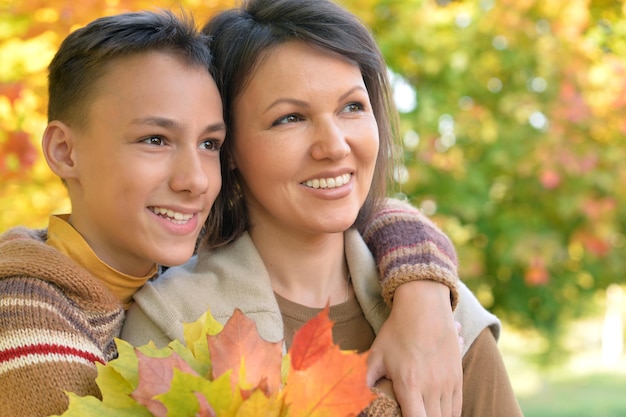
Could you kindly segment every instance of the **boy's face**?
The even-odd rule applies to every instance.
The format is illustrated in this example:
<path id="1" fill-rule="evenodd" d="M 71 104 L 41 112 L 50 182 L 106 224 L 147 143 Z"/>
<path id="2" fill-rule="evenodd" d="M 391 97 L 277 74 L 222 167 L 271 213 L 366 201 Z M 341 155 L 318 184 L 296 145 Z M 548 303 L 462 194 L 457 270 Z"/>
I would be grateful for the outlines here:
<path id="1" fill-rule="evenodd" d="M 220 94 L 207 69 L 195 66 L 191 67 L 172 55 L 160 53 L 149 53 L 120 59 L 112 64 L 98 82 L 84 130 L 72 130 L 73 144 L 74 175 L 67 180 L 72 202 L 71 224 L 79 231 L 102 260 L 119 271 L 132 275 L 144 275 L 156 263 L 170 266 L 183 263 L 191 257 L 197 237 L 221 186 L 219 151 L 225 136 Z"/>

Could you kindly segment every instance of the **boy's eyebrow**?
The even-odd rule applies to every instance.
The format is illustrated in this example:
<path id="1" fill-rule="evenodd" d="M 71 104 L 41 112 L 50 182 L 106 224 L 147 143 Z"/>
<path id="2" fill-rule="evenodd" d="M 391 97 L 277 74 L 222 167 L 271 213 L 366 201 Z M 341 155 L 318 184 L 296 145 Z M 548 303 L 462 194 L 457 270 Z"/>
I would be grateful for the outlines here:
<path id="1" fill-rule="evenodd" d="M 167 118 L 150 116 L 149 117 L 137 118 L 132 120 L 131 124 L 144 125 L 152 125 L 170 129 L 173 128 L 177 128 L 179 124 L 175 121 Z M 225 131 L 226 127 L 224 122 L 219 122 L 212 124 L 208 125 L 204 130 L 205 133 L 210 133 L 214 132 Z"/>

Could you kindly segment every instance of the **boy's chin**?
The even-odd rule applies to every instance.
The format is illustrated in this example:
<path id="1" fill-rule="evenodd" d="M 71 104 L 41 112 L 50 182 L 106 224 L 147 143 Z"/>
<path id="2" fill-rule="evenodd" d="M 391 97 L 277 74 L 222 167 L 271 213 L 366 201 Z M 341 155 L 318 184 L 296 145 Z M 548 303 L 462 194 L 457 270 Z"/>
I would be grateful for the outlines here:
<path id="1" fill-rule="evenodd" d="M 162 266 L 167 267 L 172 267 L 181 265 L 185 263 L 194 255 L 193 247 L 191 250 L 177 253 L 175 254 L 170 253 L 166 256 L 162 256 L 157 263 Z"/>

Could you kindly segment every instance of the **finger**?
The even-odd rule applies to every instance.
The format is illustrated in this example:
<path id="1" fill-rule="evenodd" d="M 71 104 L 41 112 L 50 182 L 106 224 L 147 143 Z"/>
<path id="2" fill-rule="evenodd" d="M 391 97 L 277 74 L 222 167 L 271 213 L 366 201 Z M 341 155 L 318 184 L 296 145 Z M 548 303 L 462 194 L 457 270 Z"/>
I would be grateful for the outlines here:
<path id="1" fill-rule="evenodd" d="M 452 408 L 451 413 L 452 417 L 461 417 L 462 411 L 463 394 L 462 389 L 462 385 L 461 385 L 454 390 L 452 401 Z"/>
<path id="2" fill-rule="evenodd" d="M 453 395 L 451 394 L 451 395 L 442 397 L 440 405 L 441 415 L 443 417 L 453 417 L 452 413 L 453 405 Z"/>
<path id="3" fill-rule="evenodd" d="M 367 361 L 367 382 L 368 386 L 372 386 L 381 378 L 386 376 L 386 370 L 385 366 L 383 362 L 383 356 L 376 351 L 370 351 Z"/>
<path id="4" fill-rule="evenodd" d="M 431 417 L 427 413 L 422 395 L 415 395 L 415 392 L 408 392 L 404 387 L 400 387 L 400 384 L 394 384 L 394 389 L 396 397 L 402 411 L 402 417 Z"/>

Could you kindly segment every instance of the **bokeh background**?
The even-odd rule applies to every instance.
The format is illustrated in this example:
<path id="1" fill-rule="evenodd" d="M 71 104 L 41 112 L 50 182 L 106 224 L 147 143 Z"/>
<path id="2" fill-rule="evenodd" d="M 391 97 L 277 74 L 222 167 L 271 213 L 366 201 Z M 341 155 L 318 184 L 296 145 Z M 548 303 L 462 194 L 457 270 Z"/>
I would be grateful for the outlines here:
<path id="1" fill-rule="evenodd" d="M 373 30 L 387 60 L 401 117 L 401 137 L 404 160 L 395 170 L 400 193 L 434 219 L 453 240 L 459 252 L 459 274 L 485 306 L 503 319 L 505 330 L 500 343 L 519 399 L 527 416 L 626 416 L 626 367 L 623 352 L 624 294 L 626 259 L 626 3 L 622 0 L 339 0 Z M 108 0 L 0 0 L 0 232 L 18 224 L 45 228 L 49 214 L 71 210 L 64 187 L 48 169 L 38 146 L 46 121 L 46 68 L 58 45 L 69 32 L 100 16 L 131 10 L 164 8 L 192 10 L 199 25 L 217 10 L 235 5 L 233 1 L 209 0 Z"/>

